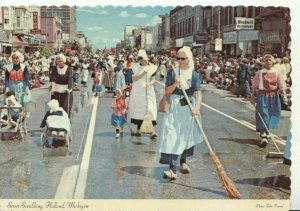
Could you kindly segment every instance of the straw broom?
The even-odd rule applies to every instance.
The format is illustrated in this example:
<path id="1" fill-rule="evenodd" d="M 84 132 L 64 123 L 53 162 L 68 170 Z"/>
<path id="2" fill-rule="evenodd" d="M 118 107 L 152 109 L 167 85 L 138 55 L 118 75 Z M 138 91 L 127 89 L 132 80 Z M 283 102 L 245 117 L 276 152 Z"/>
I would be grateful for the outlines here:
<path id="1" fill-rule="evenodd" d="M 209 150 L 211 158 L 219 176 L 222 182 L 224 188 L 229 198 L 240 198 L 240 194 L 239 192 L 232 181 L 231 180 L 227 175 L 224 168 L 216 154 L 213 151 L 209 142 L 201 125 L 198 118 L 195 118 L 197 124 L 204 138 L 206 144 Z M 184 89 L 180 86 L 180 87 L 188 104 L 191 111 L 193 109 L 188 97 Z M 175 74 L 177 73 L 173 70 Z"/>

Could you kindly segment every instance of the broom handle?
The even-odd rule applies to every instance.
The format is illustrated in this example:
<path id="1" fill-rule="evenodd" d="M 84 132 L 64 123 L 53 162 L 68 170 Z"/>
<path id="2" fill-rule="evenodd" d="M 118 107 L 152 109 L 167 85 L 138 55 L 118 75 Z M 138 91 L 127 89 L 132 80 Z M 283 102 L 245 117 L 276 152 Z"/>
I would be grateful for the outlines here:
<path id="1" fill-rule="evenodd" d="M 256 113 L 257 111 L 258 115 L 263 123 L 263 124 L 265 128 L 268 132 L 271 138 L 271 139 L 273 142 L 277 150 L 277 151 L 281 153 L 280 149 L 279 148 L 273 138 L 273 137 L 270 132 L 267 126 L 266 125 L 266 124 L 263 119 L 259 111 L 257 109 Z"/>
<path id="2" fill-rule="evenodd" d="M 213 152 L 212 148 L 203 129 L 200 123 L 198 118 L 196 117 L 194 117 L 199 128 L 203 136 L 207 146 L 210 152 Z M 183 93 L 186 100 L 191 111 L 192 111 L 193 108 L 186 93 L 184 89 L 181 85 L 180 83 L 179 85 Z M 174 68 L 173 69 L 173 70 L 175 74 L 175 76 L 178 76 Z"/>

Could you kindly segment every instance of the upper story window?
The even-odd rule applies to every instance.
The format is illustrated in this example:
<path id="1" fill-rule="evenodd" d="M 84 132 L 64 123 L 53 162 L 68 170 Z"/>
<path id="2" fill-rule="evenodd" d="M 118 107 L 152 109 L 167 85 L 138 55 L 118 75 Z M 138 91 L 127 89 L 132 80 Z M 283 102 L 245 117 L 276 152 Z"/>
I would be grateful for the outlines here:
<path id="1" fill-rule="evenodd" d="M 21 23 L 20 16 L 17 16 L 17 25 L 15 26 L 20 27 Z"/>

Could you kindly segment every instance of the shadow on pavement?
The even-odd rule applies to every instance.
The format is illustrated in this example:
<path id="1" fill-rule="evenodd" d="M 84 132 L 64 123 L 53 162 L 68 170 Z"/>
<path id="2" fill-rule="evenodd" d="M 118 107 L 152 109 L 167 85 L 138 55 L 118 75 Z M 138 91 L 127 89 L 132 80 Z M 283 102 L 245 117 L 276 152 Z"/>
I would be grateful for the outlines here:
<path id="1" fill-rule="evenodd" d="M 147 177 L 152 178 L 161 182 L 166 181 L 162 178 L 163 172 L 165 169 L 166 171 L 166 167 L 153 167 L 135 166 L 128 166 L 120 168 L 121 171 L 125 171 L 126 173 L 136 175 L 143 176 Z"/>
<path id="2" fill-rule="evenodd" d="M 111 131 L 113 132 L 108 132 L 98 133 L 94 136 L 99 136 L 110 137 L 114 137 L 115 136 L 115 132 Z"/>
<path id="3" fill-rule="evenodd" d="M 291 182 L 289 177 L 283 175 L 279 175 L 279 176 L 270 177 L 260 178 L 252 178 L 240 180 L 236 180 L 235 182 L 241 184 L 248 184 L 261 187 L 265 187 L 269 188 L 290 190 L 290 188 Z"/>
<path id="4" fill-rule="evenodd" d="M 181 186 L 191 188 L 202 191 L 207 192 L 208 192 L 226 197 L 226 195 L 224 192 L 218 191 L 213 190 L 201 187 L 195 187 L 178 183 L 172 180 L 164 179 L 162 178 L 163 172 L 164 171 L 168 168 L 166 167 L 153 167 L 135 166 L 128 166 L 120 168 L 120 171 L 127 172 L 125 173 L 136 175 L 143 176 L 155 179 L 156 180 L 160 183 L 170 183 L 172 184 Z"/>
<path id="5" fill-rule="evenodd" d="M 187 185 L 176 183 L 174 181 L 170 181 L 170 183 L 177 185 L 183 186 L 186 187 L 191 188 L 202 191 L 211 193 L 224 196 L 225 197 L 226 197 L 228 196 L 224 193 L 226 192 L 217 191 L 201 187 L 194 187 Z"/>
<path id="6" fill-rule="evenodd" d="M 258 143 L 258 139 L 241 139 L 225 138 L 219 138 L 219 140 L 226 141 L 231 141 L 242 144 L 247 144 L 256 146 L 260 146 L 259 141 Z"/>

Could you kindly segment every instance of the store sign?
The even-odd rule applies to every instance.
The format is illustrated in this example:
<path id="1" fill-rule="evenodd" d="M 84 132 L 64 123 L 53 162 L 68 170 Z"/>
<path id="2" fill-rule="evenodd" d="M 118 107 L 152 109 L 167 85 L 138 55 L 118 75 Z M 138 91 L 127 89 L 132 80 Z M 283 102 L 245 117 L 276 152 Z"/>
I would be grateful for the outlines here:
<path id="1" fill-rule="evenodd" d="M 38 29 L 38 12 L 33 12 L 33 29 L 36 30 Z"/>
<path id="2" fill-rule="evenodd" d="M 277 43 L 281 42 L 280 37 L 280 35 L 278 31 L 265 31 L 267 32 L 263 32 L 263 38 L 264 42 L 269 43 Z"/>
<path id="3" fill-rule="evenodd" d="M 194 35 L 194 42 L 197 44 L 206 44 L 208 40 L 208 38 L 207 34 L 203 33 L 198 33 Z"/>
<path id="4" fill-rule="evenodd" d="M 215 41 L 215 51 L 222 51 L 222 39 L 218 38 L 216 38 Z"/>
<path id="5" fill-rule="evenodd" d="M 184 40 L 184 45 L 187 46 L 192 46 L 193 42 L 193 36 L 188 36 L 190 37 L 185 37 Z"/>
<path id="6" fill-rule="evenodd" d="M 254 29 L 255 21 L 255 20 L 256 19 L 252 18 L 237 17 L 235 18 L 236 24 L 235 29 L 239 29 L 237 30 L 244 29 Z"/>
<path id="7" fill-rule="evenodd" d="M 236 44 L 237 42 L 237 32 L 235 31 L 233 32 L 231 32 L 223 33 L 223 44 Z"/>
<path id="8" fill-rule="evenodd" d="M 258 40 L 258 31 L 254 31 L 252 30 L 250 31 L 239 31 L 239 33 L 238 38 L 239 42 L 249 41 Z"/>
<path id="9" fill-rule="evenodd" d="M 178 38 L 180 39 L 176 39 L 176 47 L 182 47 L 184 42 L 184 39 L 182 38 Z"/>

